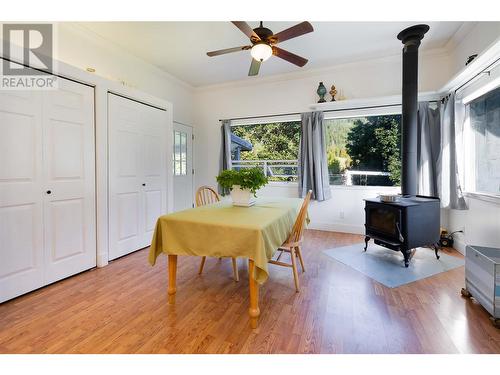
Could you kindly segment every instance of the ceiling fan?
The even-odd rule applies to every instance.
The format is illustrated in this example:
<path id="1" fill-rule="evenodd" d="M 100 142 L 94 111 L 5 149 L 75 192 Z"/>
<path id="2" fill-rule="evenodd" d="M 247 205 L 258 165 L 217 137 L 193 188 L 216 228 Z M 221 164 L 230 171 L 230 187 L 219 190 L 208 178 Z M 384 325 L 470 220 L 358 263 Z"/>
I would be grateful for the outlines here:
<path id="1" fill-rule="evenodd" d="M 231 21 L 234 25 L 250 38 L 251 45 L 237 47 L 208 52 L 206 54 L 210 57 L 246 50 L 251 50 L 252 60 L 248 75 L 253 76 L 257 75 L 259 71 L 261 63 L 273 55 L 283 59 L 302 68 L 309 60 L 277 47 L 276 44 L 308 33 L 314 31 L 312 25 L 306 21 L 298 24 L 275 34 L 269 29 L 263 26 L 263 22 L 261 20 L 259 27 L 252 29 L 245 21 Z"/>

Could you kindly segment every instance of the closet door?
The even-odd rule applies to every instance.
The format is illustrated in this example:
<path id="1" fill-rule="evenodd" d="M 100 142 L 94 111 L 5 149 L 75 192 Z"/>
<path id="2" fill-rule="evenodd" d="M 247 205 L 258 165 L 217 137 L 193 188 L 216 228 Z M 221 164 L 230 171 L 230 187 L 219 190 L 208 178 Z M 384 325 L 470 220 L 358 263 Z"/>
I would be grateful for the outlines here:
<path id="1" fill-rule="evenodd" d="M 143 217 L 140 213 L 142 202 L 142 136 L 140 129 L 140 113 L 136 107 L 137 103 L 112 94 L 108 94 L 109 162 L 109 260 L 114 259 L 140 248 L 142 244 L 142 234 L 140 228 L 144 226 Z"/>
<path id="2" fill-rule="evenodd" d="M 142 214 L 144 217 L 144 226 L 141 247 L 145 247 L 150 245 L 158 217 L 166 212 L 166 205 L 167 193 L 166 189 L 167 171 L 166 136 L 165 111 L 159 109 L 144 105 L 142 109 L 142 118 L 145 120 L 143 124 L 143 136 L 142 140 L 143 148 L 143 181 L 142 185 L 143 195 L 143 203 Z"/>
<path id="3" fill-rule="evenodd" d="M 96 266 L 95 169 L 94 125 L 94 92 L 93 88 L 65 79 L 59 79 L 59 89 L 43 92 L 43 99 L 44 177 L 43 186 L 45 262 L 46 283 L 50 283 Z"/>
<path id="4" fill-rule="evenodd" d="M 43 274 L 43 244 L 41 195 L 42 185 L 42 143 L 41 96 L 39 92 L 27 91 L 0 91 L 0 303 L 44 285 Z"/>
<path id="5" fill-rule="evenodd" d="M 157 217 L 166 212 L 166 139 L 165 112 L 141 103 L 112 94 L 108 94 L 109 161 L 109 258 L 114 259 L 150 245 Z"/>

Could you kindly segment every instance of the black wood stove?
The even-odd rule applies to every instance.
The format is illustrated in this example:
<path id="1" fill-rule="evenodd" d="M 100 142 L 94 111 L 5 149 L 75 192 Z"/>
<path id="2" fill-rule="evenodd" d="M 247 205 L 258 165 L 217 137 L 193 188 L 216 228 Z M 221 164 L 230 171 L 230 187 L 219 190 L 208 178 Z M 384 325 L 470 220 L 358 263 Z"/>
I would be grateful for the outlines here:
<path id="1" fill-rule="evenodd" d="M 408 197 L 401 197 L 398 202 L 389 203 L 381 202 L 379 198 L 369 199 L 365 199 L 365 251 L 366 251 L 369 239 L 373 239 L 376 244 L 389 248 L 396 251 L 401 251 L 404 257 L 405 266 L 408 267 L 412 252 L 412 249 L 423 246 L 429 246 L 434 249 L 437 259 L 439 259 L 438 250 L 438 245 L 440 234 L 440 203 L 439 198 L 418 196 Z"/>
<path id="2" fill-rule="evenodd" d="M 426 25 L 415 25 L 400 32 L 397 37 L 404 45 L 402 54 L 403 58 L 402 98 L 402 196 L 398 202 L 390 203 L 382 202 L 379 198 L 366 200 L 365 207 L 366 216 L 365 227 L 365 252 L 369 241 L 372 237 L 377 244 L 403 253 L 405 264 L 407 268 L 412 254 L 412 249 L 423 246 L 429 246 L 433 248 L 438 259 L 438 244 L 440 232 L 440 202 L 438 198 L 417 196 L 417 130 L 418 92 L 418 48 L 425 34 L 430 28 Z"/>

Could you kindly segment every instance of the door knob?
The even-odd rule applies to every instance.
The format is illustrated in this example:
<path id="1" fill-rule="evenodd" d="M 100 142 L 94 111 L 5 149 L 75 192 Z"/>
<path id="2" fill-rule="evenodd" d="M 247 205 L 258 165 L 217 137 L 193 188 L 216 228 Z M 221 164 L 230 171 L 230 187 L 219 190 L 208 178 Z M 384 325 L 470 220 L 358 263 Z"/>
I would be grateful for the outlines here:
<path id="1" fill-rule="evenodd" d="M 46 193 L 50 195 L 51 194 L 51 190 L 47 190 Z"/>
<path id="2" fill-rule="evenodd" d="M 142 186 L 146 186 L 145 182 L 144 184 L 143 182 Z"/>

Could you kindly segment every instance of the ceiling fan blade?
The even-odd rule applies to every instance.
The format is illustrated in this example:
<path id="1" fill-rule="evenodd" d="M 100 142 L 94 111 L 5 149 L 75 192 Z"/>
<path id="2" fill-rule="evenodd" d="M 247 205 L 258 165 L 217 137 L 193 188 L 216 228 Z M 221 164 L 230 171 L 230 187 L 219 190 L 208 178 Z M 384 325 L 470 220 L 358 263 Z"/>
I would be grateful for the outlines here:
<path id="1" fill-rule="evenodd" d="M 208 52 L 207 51 L 207 55 L 211 57 L 229 53 L 236 52 L 240 51 L 247 50 L 251 49 L 252 46 L 241 46 L 239 47 L 229 48 L 225 49 Z"/>
<path id="2" fill-rule="evenodd" d="M 308 61 L 308 60 L 300 56 L 299 56 L 275 46 L 272 47 L 273 51 L 273 55 L 283 59 L 300 67 L 303 67 Z"/>
<path id="3" fill-rule="evenodd" d="M 315 30 L 313 28 L 312 26 L 309 22 L 305 21 L 282 31 L 272 36 L 277 39 L 277 43 L 285 41 L 311 32 Z"/>
<path id="4" fill-rule="evenodd" d="M 234 25 L 244 33 L 249 38 L 260 42 L 260 38 L 253 30 L 245 21 L 231 21 Z"/>
<path id="5" fill-rule="evenodd" d="M 248 75 L 251 76 L 253 76 L 258 75 L 261 64 L 261 62 L 256 60 L 253 57 L 252 60 Z"/>

